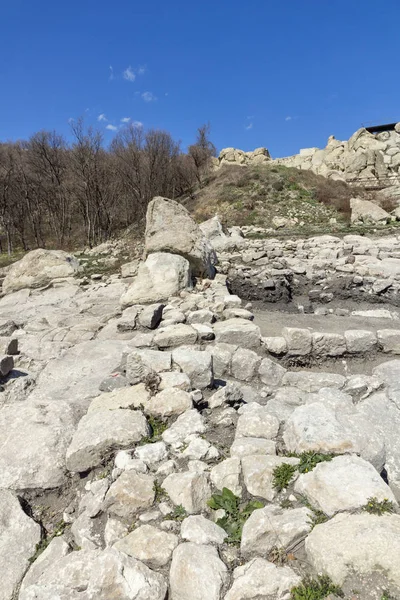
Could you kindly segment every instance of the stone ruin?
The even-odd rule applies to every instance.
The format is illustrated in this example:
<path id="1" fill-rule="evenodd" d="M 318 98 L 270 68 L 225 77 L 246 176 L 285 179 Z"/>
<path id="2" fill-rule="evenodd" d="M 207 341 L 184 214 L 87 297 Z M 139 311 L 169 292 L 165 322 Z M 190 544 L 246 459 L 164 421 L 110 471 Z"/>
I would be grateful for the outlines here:
<path id="1" fill-rule="evenodd" d="M 157 197 L 148 208 L 144 258 L 137 268 L 102 277 L 83 278 L 73 257 L 64 253 L 30 253 L 7 270 L 1 305 L 0 340 L 15 362 L 8 373 L 2 373 L 0 404 L 0 600 L 292 600 L 295 588 L 321 575 L 331 578 L 330 591 L 342 588 L 345 600 L 381 600 L 384 594 L 397 598 L 400 590 L 400 448 L 397 437 L 400 430 L 400 335 L 393 306 L 400 283 L 400 241 L 396 236 L 378 241 L 359 236 L 323 236 L 306 240 L 249 240 L 238 227 L 226 235 L 216 218 L 198 227 L 179 204 Z M 235 277 L 247 280 L 267 298 L 290 282 L 292 296 L 302 277 L 309 297 L 329 325 L 337 281 L 358 301 L 370 299 L 391 305 L 385 330 L 364 327 L 364 314 L 359 326 L 337 333 L 300 325 L 304 312 L 283 314 L 284 326 L 279 330 L 277 313 L 269 312 L 263 333 L 256 308 L 228 290 Z M 365 364 L 362 372 L 352 372 L 352 364 Z M 336 316 L 347 323 L 344 308 Z"/>

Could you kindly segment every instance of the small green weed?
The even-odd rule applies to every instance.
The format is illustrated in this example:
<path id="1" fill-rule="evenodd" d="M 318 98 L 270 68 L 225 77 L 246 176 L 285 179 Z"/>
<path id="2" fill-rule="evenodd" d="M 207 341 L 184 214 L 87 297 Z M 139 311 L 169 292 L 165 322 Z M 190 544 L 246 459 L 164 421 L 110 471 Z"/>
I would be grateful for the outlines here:
<path id="1" fill-rule="evenodd" d="M 168 424 L 161 419 L 150 414 L 147 419 L 151 429 L 151 436 L 142 438 L 140 445 L 145 445 L 149 443 L 153 443 L 157 442 L 161 440 L 162 433 L 168 428 Z"/>
<path id="2" fill-rule="evenodd" d="M 289 509 L 293 508 L 294 505 L 293 502 L 288 499 L 284 499 L 280 504 L 281 508 L 285 509 Z"/>
<path id="3" fill-rule="evenodd" d="M 155 502 L 160 502 L 167 497 L 167 493 L 157 480 L 155 480 L 153 485 L 153 489 L 155 493 Z"/>
<path id="4" fill-rule="evenodd" d="M 36 560 L 43 551 L 47 548 L 50 543 L 54 538 L 63 534 L 68 524 L 61 520 L 55 525 L 53 530 L 51 534 L 46 534 L 40 541 L 36 546 L 34 555 L 29 559 L 29 562 L 32 563 Z"/>
<path id="5" fill-rule="evenodd" d="M 386 513 L 393 513 L 395 508 L 393 503 L 386 498 L 382 501 L 378 501 L 377 497 L 372 497 L 368 499 L 368 500 L 366 505 L 362 507 L 363 510 L 371 514 L 382 515 Z"/>
<path id="6" fill-rule="evenodd" d="M 382 595 L 380 600 L 397 600 L 394 597 L 388 593 L 390 592 L 384 591 Z"/>
<path id="7" fill-rule="evenodd" d="M 255 501 L 251 501 L 241 507 L 240 504 L 240 498 L 227 488 L 223 488 L 222 494 L 213 494 L 207 503 L 210 508 L 214 510 L 224 509 L 225 515 L 215 522 L 228 533 L 227 542 L 232 544 L 236 544 L 240 543 L 243 526 L 254 510 L 261 508 L 264 506 L 261 502 Z"/>
<path id="8" fill-rule="evenodd" d="M 279 493 L 282 489 L 287 488 L 297 468 L 297 465 L 292 465 L 288 463 L 282 463 L 273 470 L 273 486 Z"/>
<path id="9" fill-rule="evenodd" d="M 315 510 L 305 497 L 301 497 L 299 498 L 303 505 L 306 507 L 313 513 L 309 521 L 313 528 L 317 525 L 324 523 L 329 520 L 329 518 L 323 511 L 316 509 Z"/>
<path id="10" fill-rule="evenodd" d="M 167 515 L 166 515 L 165 519 L 179 521 L 177 522 L 182 521 L 187 517 L 187 513 L 183 506 L 182 505 L 179 505 L 175 506 L 172 512 Z"/>
<path id="11" fill-rule="evenodd" d="M 336 456 L 332 454 L 326 454 L 318 453 L 311 451 L 307 451 L 309 452 L 304 452 L 299 456 L 300 462 L 297 467 L 300 473 L 306 473 L 314 469 L 317 464 L 321 462 L 330 461 Z"/>
<path id="12" fill-rule="evenodd" d="M 319 576 L 316 578 L 306 577 L 299 586 L 292 588 L 291 593 L 290 600 L 324 600 L 330 593 L 340 597 L 344 597 L 343 591 L 337 586 L 333 584 L 329 577 L 325 576 Z"/>

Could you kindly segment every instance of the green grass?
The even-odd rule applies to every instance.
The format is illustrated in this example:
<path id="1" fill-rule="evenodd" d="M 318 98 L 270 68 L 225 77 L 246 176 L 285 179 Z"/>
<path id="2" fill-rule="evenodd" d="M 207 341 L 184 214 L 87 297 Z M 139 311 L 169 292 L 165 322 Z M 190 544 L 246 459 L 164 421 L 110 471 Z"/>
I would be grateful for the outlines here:
<path id="1" fill-rule="evenodd" d="M 213 494 L 207 503 L 210 508 L 214 510 L 224 509 L 225 515 L 217 520 L 216 524 L 223 528 L 228 534 L 226 542 L 235 545 L 240 543 L 244 524 L 250 516 L 254 510 L 261 508 L 265 505 L 258 501 L 251 501 L 241 506 L 240 503 L 240 498 L 227 488 L 223 488 L 222 494 Z"/>
<path id="2" fill-rule="evenodd" d="M 273 469 L 273 487 L 279 492 L 288 487 L 297 469 L 297 465 L 292 465 L 288 463 L 283 463 Z"/>
<path id="3" fill-rule="evenodd" d="M 318 463 L 323 462 L 330 461 L 334 458 L 335 454 L 326 454 L 318 453 L 311 451 L 301 453 L 299 456 L 300 462 L 297 467 L 299 473 L 306 473 L 313 470 Z"/>
<path id="4" fill-rule="evenodd" d="M 151 435 L 142 439 L 140 442 L 140 445 L 145 445 L 149 443 L 154 443 L 160 441 L 162 438 L 162 433 L 168 428 L 168 424 L 160 418 L 151 415 L 146 418 L 151 429 Z"/>
<path id="5" fill-rule="evenodd" d="M 7 253 L 0 253 L 0 268 L 6 267 L 23 258 L 23 256 L 27 253 L 24 251 L 16 251 L 10 255 Z"/>
<path id="6" fill-rule="evenodd" d="M 345 597 L 340 587 L 333 584 L 329 577 L 325 576 L 318 576 L 315 578 L 307 577 L 302 580 L 301 584 L 292 588 L 291 593 L 290 600 L 324 600 L 330 593 L 340 597 Z"/>
<path id="7" fill-rule="evenodd" d="M 173 511 L 165 516 L 166 521 L 167 520 L 174 520 L 180 522 L 184 520 L 188 515 L 185 509 L 182 505 L 178 505 L 174 507 Z"/>
<path id="8" fill-rule="evenodd" d="M 47 533 L 40 541 L 36 546 L 34 555 L 29 559 L 29 563 L 33 563 L 48 546 L 53 539 L 58 536 L 62 535 L 66 529 L 68 525 L 61 519 L 54 527 L 53 531 L 49 534 Z"/>
<path id="9" fill-rule="evenodd" d="M 381 516 L 381 515 L 394 512 L 395 508 L 393 503 L 387 499 L 380 501 L 375 497 L 372 497 L 367 500 L 367 504 L 361 508 L 368 513 Z"/>

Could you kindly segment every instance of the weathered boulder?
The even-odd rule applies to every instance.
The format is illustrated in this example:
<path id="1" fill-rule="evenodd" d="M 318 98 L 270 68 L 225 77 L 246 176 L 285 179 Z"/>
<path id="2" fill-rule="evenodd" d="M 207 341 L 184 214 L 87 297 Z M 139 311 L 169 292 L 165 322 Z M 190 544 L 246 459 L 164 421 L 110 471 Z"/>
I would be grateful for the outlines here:
<path id="1" fill-rule="evenodd" d="M 144 303 L 153 303 L 168 299 L 168 298 L 177 294 L 182 290 L 191 287 L 191 274 L 189 262 L 183 257 L 176 254 L 171 254 L 160 252 L 155 252 L 147 257 L 146 261 L 140 265 L 137 276 L 131 285 L 121 297 L 121 302 L 122 306 L 127 306 Z"/>
<path id="2" fill-rule="evenodd" d="M 300 578 L 293 570 L 288 567 L 278 567 L 272 563 L 262 558 L 256 558 L 251 561 L 235 569 L 233 575 L 233 585 L 225 597 L 225 600 L 250 600 L 263 599 L 286 600 L 289 598 L 290 590 L 300 582 Z"/>
<path id="3" fill-rule="evenodd" d="M 273 486 L 273 472 L 275 468 L 285 463 L 292 465 L 298 465 L 299 459 L 292 457 L 264 456 L 262 455 L 249 455 L 242 458 L 242 469 L 244 482 L 248 492 L 254 496 L 263 498 L 269 501 L 273 500 L 277 494 L 277 490 Z"/>
<path id="4" fill-rule="evenodd" d="M 2 288 L 4 293 L 10 293 L 25 288 L 38 288 L 46 286 L 54 279 L 72 277 L 79 271 L 79 261 L 72 255 L 60 250 L 52 250 L 38 249 L 27 253 L 21 260 L 11 265 L 4 280 Z"/>
<path id="5" fill-rule="evenodd" d="M 374 572 L 384 572 L 390 581 L 399 587 L 400 583 L 400 516 L 393 514 L 389 515 L 353 514 L 340 513 L 327 522 L 315 527 L 306 539 L 305 546 L 308 559 L 317 572 L 328 575 L 336 585 L 342 585 L 348 575 L 352 573 L 357 573 L 370 575 Z"/>
<path id="6" fill-rule="evenodd" d="M 182 521 L 181 532 L 181 536 L 184 540 L 198 544 L 222 544 L 227 536 L 227 533 L 220 527 L 211 521 L 200 515 L 191 515 Z"/>
<path id="7" fill-rule="evenodd" d="M 78 551 L 69 553 L 47 567 L 39 576 L 35 582 L 25 588 L 19 595 L 19 600 L 74 600 L 78 598 L 86 599 L 107 600 L 113 598 L 121 600 L 164 600 L 167 590 L 167 585 L 162 575 L 151 570 L 145 564 L 118 551 L 114 548 L 108 548 L 104 550 Z"/>
<path id="8" fill-rule="evenodd" d="M 216 256 L 214 251 L 199 227 L 192 218 L 187 210 L 178 202 L 161 197 L 155 197 L 148 205 L 146 217 L 145 248 L 147 255 L 160 252 L 180 255 L 189 261 L 194 275 L 212 277 L 214 273 L 214 265 L 216 261 Z"/>
<path id="9" fill-rule="evenodd" d="M 206 508 L 206 503 L 211 495 L 211 489 L 208 482 L 208 478 L 206 474 L 197 472 L 186 471 L 181 473 L 172 473 L 165 479 L 162 485 L 175 505 L 182 505 L 189 514 L 198 513 Z"/>
<path id="10" fill-rule="evenodd" d="M 216 548 L 212 546 L 198 544 L 187 542 L 180 545 L 174 550 L 170 572 L 170 584 L 171 600 L 220 600 L 220 595 L 228 580 L 228 571 L 226 566 L 220 559 Z"/>
<path id="11" fill-rule="evenodd" d="M 319 463 L 311 472 L 300 475 L 295 484 L 295 492 L 306 497 L 312 506 L 330 516 L 340 511 L 356 509 L 366 505 L 369 498 L 373 497 L 380 501 L 387 499 L 397 504 L 394 496 L 388 485 L 382 479 L 374 467 L 368 462 L 354 455 L 337 456 L 332 461 Z"/>
<path id="12" fill-rule="evenodd" d="M 169 562 L 173 551 L 178 546 L 178 537 L 173 534 L 165 532 L 151 525 L 143 525 L 137 528 L 115 544 L 114 548 L 132 557 L 142 561 L 149 566 L 156 569 L 165 565 Z"/>
<path id="13" fill-rule="evenodd" d="M 117 409 L 113 410 L 92 411 L 82 418 L 74 435 L 66 455 L 66 463 L 69 470 L 73 472 L 83 472 L 99 464 L 114 448 L 123 448 L 135 443 L 150 433 L 150 429 L 143 414 L 139 411 Z"/>
<path id="14" fill-rule="evenodd" d="M 268 556 L 269 552 L 275 547 L 284 548 L 287 550 L 294 544 L 310 532 L 312 526 L 311 521 L 312 513 L 309 509 L 305 507 L 287 510 L 273 505 L 254 511 L 244 525 L 241 542 L 241 554 L 247 558 L 256 555 Z"/>
<path id="15" fill-rule="evenodd" d="M 376 204 L 372 202 L 358 198 L 353 198 L 350 200 L 351 212 L 351 219 L 352 223 L 360 221 L 365 222 L 385 222 L 390 219 L 390 214 Z"/>
<path id="16" fill-rule="evenodd" d="M 27 516 L 27 515 L 22 509 L 17 497 L 11 492 L 7 490 L 0 490 L 0 563 L 3 567 L 0 590 L 0 600 L 8 600 L 14 596 L 14 593 L 25 572 L 29 565 L 29 559 L 34 555 L 36 547 L 41 538 L 41 531 L 40 526 Z"/>
<path id="17" fill-rule="evenodd" d="M 109 513 L 123 518 L 130 517 L 135 514 L 138 510 L 150 507 L 154 500 L 155 495 L 154 486 L 154 480 L 152 476 L 146 474 L 138 473 L 133 470 L 129 470 L 123 472 L 110 487 L 104 501 L 103 508 L 108 510 Z"/>
<path id="18" fill-rule="evenodd" d="M 260 346 L 261 342 L 261 336 L 260 329 L 258 326 L 246 319 L 238 318 L 233 318 L 225 321 L 216 322 L 213 326 L 217 344 L 218 343 L 235 344 L 245 348 L 256 348 Z"/>

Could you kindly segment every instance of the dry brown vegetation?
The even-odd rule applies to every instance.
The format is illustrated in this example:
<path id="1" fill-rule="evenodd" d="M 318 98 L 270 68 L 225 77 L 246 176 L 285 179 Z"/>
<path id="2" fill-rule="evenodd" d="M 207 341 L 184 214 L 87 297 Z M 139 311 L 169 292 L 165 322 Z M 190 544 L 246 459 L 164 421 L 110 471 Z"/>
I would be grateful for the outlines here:
<path id="1" fill-rule="evenodd" d="M 193 213 L 199 222 L 218 214 L 226 226 L 251 224 L 270 227 L 272 218 L 276 216 L 290 218 L 306 225 L 325 225 L 334 217 L 340 223 L 349 223 L 351 214 L 350 199 L 355 196 L 371 199 L 371 195 L 363 189 L 351 187 L 343 182 L 325 178 L 312 172 L 273 164 L 246 167 L 226 165 L 208 177 L 207 185 L 189 197 L 185 198 L 184 203 Z"/>

